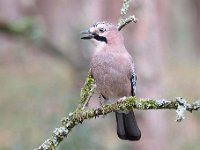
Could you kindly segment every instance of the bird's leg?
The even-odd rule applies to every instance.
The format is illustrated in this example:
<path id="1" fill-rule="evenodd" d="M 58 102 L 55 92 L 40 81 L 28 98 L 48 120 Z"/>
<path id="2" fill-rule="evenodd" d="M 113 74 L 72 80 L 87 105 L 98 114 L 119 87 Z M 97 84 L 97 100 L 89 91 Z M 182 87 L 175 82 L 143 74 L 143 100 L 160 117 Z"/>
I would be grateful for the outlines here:
<path id="1" fill-rule="evenodd" d="M 132 86 L 136 86 L 137 76 L 135 72 L 132 72 L 131 76 L 131 80 Z"/>
<path id="2" fill-rule="evenodd" d="M 136 73 L 133 71 L 131 75 L 131 92 L 132 96 L 135 96 L 136 91 L 136 87 L 137 77 Z"/>

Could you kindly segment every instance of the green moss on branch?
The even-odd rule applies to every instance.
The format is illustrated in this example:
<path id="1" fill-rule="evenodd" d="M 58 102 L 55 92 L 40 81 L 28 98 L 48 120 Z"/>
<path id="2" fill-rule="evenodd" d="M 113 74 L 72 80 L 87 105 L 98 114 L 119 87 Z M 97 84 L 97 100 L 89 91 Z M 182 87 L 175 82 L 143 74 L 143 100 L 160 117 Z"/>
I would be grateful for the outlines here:
<path id="1" fill-rule="evenodd" d="M 35 150 L 54 150 L 57 145 L 65 138 L 66 138 L 71 130 L 77 125 L 88 119 L 90 119 L 98 117 L 103 115 L 104 116 L 112 112 L 114 112 L 120 110 L 126 110 L 137 109 L 141 110 L 158 109 L 175 109 L 177 114 L 177 121 L 181 121 L 184 117 L 184 112 L 185 110 L 189 111 L 198 110 L 200 107 L 200 101 L 198 100 L 191 104 L 189 103 L 184 99 L 179 97 L 172 101 L 164 100 L 166 99 L 158 100 L 151 99 L 145 98 L 130 97 L 124 97 L 120 99 L 115 103 L 109 104 L 104 105 L 96 109 L 79 110 L 69 114 L 68 117 L 63 118 L 61 127 L 55 129 L 51 138 L 46 140 L 40 147 Z"/>

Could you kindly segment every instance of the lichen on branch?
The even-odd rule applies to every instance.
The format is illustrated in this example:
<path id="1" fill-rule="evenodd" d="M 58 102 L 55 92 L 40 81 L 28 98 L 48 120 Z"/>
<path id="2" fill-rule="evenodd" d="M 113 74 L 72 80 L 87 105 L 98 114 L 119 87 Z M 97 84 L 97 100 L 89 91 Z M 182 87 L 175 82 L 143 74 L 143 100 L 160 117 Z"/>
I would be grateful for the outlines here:
<path id="1" fill-rule="evenodd" d="M 81 89 L 80 96 L 80 100 L 79 104 L 77 108 L 77 111 L 83 109 L 88 102 L 90 98 L 94 92 L 96 85 L 95 87 L 95 82 L 93 76 L 92 78 L 91 70 L 91 68 L 88 72 L 88 76 L 86 78 L 84 85 Z"/>
<path id="2" fill-rule="evenodd" d="M 120 31 L 123 27 L 132 22 L 136 23 L 138 19 L 133 15 L 134 16 L 130 16 L 124 19 L 121 19 L 117 25 L 118 30 Z"/>
<path id="3" fill-rule="evenodd" d="M 37 150 L 54 150 L 57 145 L 65 138 L 66 138 L 71 130 L 77 125 L 88 119 L 96 118 L 103 115 L 104 116 L 112 112 L 114 112 L 120 110 L 126 110 L 137 109 L 141 110 L 160 109 L 175 109 L 177 114 L 176 119 L 176 121 L 180 122 L 184 117 L 184 113 L 186 110 L 190 112 L 194 110 L 198 110 L 200 107 L 200 101 L 198 100 L 193 103 L 189 103 L 184 99 L 179 97 L 175 100 L 169 101 L 164 99 L 160 100 L 156 100 L 147 98 L 140 98 L 129 96 L 131 97 L 125 97 L 121 98 L 115 103 L 103 105 L 100 107 L 96 109 L 88 109 L 80 111 L 76 111 L 73 113 L 71 113 L 66 117 L 62 119 L 62 126 L 58 128 L 55 129 L 51 138 L 46 140 Z"/>

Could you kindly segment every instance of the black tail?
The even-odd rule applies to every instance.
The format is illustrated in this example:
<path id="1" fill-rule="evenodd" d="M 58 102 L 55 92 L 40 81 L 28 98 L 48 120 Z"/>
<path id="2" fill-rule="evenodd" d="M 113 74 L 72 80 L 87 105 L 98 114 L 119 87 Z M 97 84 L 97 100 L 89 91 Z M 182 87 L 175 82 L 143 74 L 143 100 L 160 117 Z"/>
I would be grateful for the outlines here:
<path id="1" fill-rule="evenodd" d="M 135 141 L 140 139 L 141 135 L 140 129 L 139 129 L 135 118 L 134 113 L 133 111 L 129 111 L 128 113 L 118 112 L 116 112 L 117 129 L 117 133 L 119 138 L 124 140 L 128 140 Z"/>

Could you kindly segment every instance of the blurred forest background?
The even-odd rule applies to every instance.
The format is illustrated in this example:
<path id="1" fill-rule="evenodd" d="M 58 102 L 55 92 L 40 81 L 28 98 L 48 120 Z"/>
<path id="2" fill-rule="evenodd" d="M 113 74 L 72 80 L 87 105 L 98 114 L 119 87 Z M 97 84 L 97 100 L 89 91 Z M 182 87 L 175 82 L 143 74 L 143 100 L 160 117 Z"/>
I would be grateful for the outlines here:
<path id="1" fill-rule="evenodd" d="M 122 0 L 57 0 L 0 0 L 0 150 L 24 150 L 36 148 L 46 139 L 50 137 L 54 128 L 59 127 L 61 118 L 75 109 L 79 101 L 79 94 L 88 70 L 93 46 L 90 42 L 83 41 L 79 39 L 79 34 L 80 30 L 85 29 L 97 21 L 106 20 L 116 24 L 119 16 L 119 12 L 122 4 Z M 125 38 L 125 44 L 134 58 L 136 65 L 136 70 L 138 75 L 137 94 L 140 97 L 160 98 L 173 99 L 177 96 L 182 96 L 192 101 L 200 98 L 200 0 L 167 0 L 163 1 L 157 0 L 133 0 L 130 7 L 129 14 L 135 14 L 139 20 L 137 24 L 132 23 L 125 27 L 122 31 Z M 87 121 L 73 129 L 68 138 L 62 142 L 58 148 L 59 150 L 68 149 L 75 150 L 79 149 L 84 150 L 100 149 L 119 150 L 130 150 L 134 149 L 141 150 L 199 150 L 200 126 L 200 112 L 195 112 L 192 114 L 187 113 L 186 118 L 182 123 L 175 123 L 175 111 L 163 110 L 161 111 L 136 111 L 137 118 L 143 134 L 140 142 L 134 142 L 122 141 L 117 138 L 115 120 L 113 113 L 105 117 L 106 118 Z"/>

